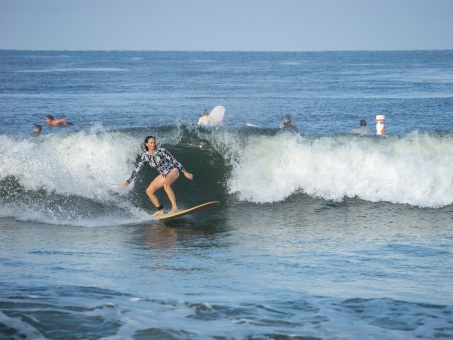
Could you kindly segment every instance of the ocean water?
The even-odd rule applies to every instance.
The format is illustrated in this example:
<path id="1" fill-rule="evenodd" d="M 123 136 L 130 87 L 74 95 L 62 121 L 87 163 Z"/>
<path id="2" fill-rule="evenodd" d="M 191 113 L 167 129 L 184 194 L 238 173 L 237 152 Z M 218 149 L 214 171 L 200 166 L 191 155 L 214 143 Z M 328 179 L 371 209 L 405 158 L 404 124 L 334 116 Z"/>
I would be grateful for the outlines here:
<path id="1" fill-rule="evenodd" d="M 452 339 L 453 335 L 453 51 L 327 52 L 258 52 L 28 51 L 0 51 L 0 339 Z M 129 176 L 143 151 L 143 139 L 152 133 L 195 177 L 191 182 L 180 176 L 174 187 L 180 209 L 218 199 L 220 207 L 169 221 L 154 221 L 149 215 L 154 210 L 144 191 L 157 173 L 146 165 L 128 189 L 118 188 Z M 361 137 L 349 133 L 363 118 L 374 131 L 376 115 L 385 114 L 386 135 Z M 199 127 L 195 124 L 203 111 L 218 105 L 226 106 L 224 122 L 220 127 Z M 284 115 L 290 113 L 301 133 L 286 133 L 278 129 Z M 75 124 L 64 128 L 50 128 L 43 123 L 47 113 Z M 32 137 L 33 124 L 43 124 L 43 134 Z M 166 210 L 170 207 L 164 191 L 158 195 Z"/>

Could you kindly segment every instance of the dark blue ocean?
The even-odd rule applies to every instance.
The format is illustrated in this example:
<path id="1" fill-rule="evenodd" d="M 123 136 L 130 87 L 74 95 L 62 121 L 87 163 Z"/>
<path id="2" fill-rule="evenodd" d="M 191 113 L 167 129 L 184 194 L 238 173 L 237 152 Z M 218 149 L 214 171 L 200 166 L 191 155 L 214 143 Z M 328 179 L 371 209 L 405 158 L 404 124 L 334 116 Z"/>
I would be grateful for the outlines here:
<path id="1" fill-rule="evenodd" d="M 0 339 L 452 339 L 453 335 L 453 51 L 320 52 L 196 52 L 104 51 L 0 51 Z M 155 135 L 159 146 L 165 147 L 195 176 L 192 182 L 181 175 L 173 186 L 180 210 L 218 199 L 220 207 L 161 222 L 150 217 L 154 209 L 144 191 L 158 173 L 146 165 L 127 189 L 118 188 L 130 175 L 143 150 L 145 136 Z M 196 124 L 203 111 L 219 105 L 226 107 L 223 125 L 201 128 Z M 376 115 L 385 115 L 385 135 L 361 136 L 350 133 L 363 118 L 374 132 Z M 44 120 L 48 113 L 73 123 L 67 127 L 49 127 Z M 289 113 L 300 132 L 285 132 L 277 128 Z M 166 211 L 171 207 L 164 191 L 158 193 Z M 32 135 L 34 124 L 42 124 L 42 134 Z"/>

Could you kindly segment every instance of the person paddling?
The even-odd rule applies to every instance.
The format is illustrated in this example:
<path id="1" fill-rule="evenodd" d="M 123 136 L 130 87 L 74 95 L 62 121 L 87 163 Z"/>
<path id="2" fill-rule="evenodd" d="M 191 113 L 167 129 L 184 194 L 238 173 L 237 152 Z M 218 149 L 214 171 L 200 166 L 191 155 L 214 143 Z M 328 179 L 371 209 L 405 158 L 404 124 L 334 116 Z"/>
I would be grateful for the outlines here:
<path id="1" fill-rule="evenodd" d="M 70 123 L 68 123 L 66 118 L 60 118 L 56 119 L 51 115 L 50 114 L 45 117 L 46 121 L 49 126 L 62 126 L 73 125 Z"/>
<path id="2" fill-rule="evenodd" d="M 126 188 L 139 172 L 145 163 L 149 163 L 151 167 L 156 168 L 159 174 L 150 184 L 146 190 L 146 192 L 152 203 L 156 207 L 157 211 L 152 216 L 164 214 L 163 207 L 160 203 L 155 193 L 163 187 L 172 205 L 172 207 L 169 213 L 173 213 L 178 211 L 175 194 L 170 186 L 179 178 L 179 169 L 183 173 L 185 177 L 191 180 L 193 179 L 193 175 L 184 169 L 181 163 L 174 158 L 170 152 L 163 148 L 157 148 L 156 145 L 155 137 L 149 136 L 145 139 L 144 144 L 146 151 L 141 157 L 130 177 L 126 182 L 120 185 L 120 188 Z"/>

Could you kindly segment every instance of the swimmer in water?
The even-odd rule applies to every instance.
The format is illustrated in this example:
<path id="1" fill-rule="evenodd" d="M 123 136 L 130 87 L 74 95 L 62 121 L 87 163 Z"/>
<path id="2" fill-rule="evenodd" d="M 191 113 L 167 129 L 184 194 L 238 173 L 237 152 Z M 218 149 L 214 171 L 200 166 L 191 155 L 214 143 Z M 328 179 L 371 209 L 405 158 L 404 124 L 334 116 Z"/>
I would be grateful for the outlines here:
<path id="1" fill-rule="evenodd" d="M 66 118 L 53 119 L 55 118 L 51 115 L 47 115 L 45 118 L 48 125 L 53 126 L 65 126 L 70 125 L 72 124 L 68 123 Z"/>

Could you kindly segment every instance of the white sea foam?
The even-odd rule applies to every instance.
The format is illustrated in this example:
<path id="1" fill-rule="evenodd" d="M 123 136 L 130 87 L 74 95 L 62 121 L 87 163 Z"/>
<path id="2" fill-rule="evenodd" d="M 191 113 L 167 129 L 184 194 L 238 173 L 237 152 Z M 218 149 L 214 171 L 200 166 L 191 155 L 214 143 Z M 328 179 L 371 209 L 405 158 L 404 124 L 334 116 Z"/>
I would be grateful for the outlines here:
<path id="1" fill-rule="evenodd" d="M 373 202 L 380 201 L 426 207 L 439 207 L 453 204 L 453 141 L 451 136 L 432 136 L 421 134 L 415 132 L 405 137 L 377 138 L 368 138 L 348 136 L 327 137 L 311 140 L 298 135 L 280 134 L 273 136 L 255 136 L 247 140 L 244 146 L 231 161 L 233 168 L 228 184 L 230 193 L 237 193 L 240 199 L 258 203 L 282 201 L 294 193 L 300 192 L 330 200 L 340 201 L 346 197 L 356 197 Z"/>
<path id="2" fill-rule="evenodd" d="M 16 139 L 4 135 L 0 136 L 1 147 L 0 152 L 0 179 L 13 175 L 26 189 L 33 190 L 43 189 L 60 194 L 72 194 L 84 197 L 105 199 L 109 197 L 112 189 L 126 179 L 131 170 L 130 164 L 134 162 L 140 144 L 138 140 L 127 135 L 119 133 L 102 133 L 94 129 L 81 131 L 70 134 L 53 134 L 40 136 L 36 138 Z"/>
<path id="3" fill-rule="evenodd" d="M 404 137 L 375 138 L 340 136 L 309 139 L 296 134 L 264 134 L 244 135 L 239 132 L 220 130 L 199 137 L 207 138 L 225 159 L 227 166 L 225 173 L 228 193 L 235 194 L 242 200 L 257 203 L 269 203 L 283 201 L 293 194 L 302 192 L 311 196 L 340 202 L 346 197 L 355 197 L 374 202 L 380 201 L 434 208 L 453 204 L 453 140 L 451 135 L 436 136 L 414 133 Z M 119 189 L 119 185 L 129 177 L 141 149 L 144 135 L 112 131 L 106 131 L 100 126 L 91 129 L 23 138 L 4 135 L 0 135 L 0 180 L 14 178 L 26 192 L 7 192 L 11 197 L 3 199 L 0 215 L 41 222 L 95 226 L 116 223 L 126 224 L 149 220 L 149 213 L 128 200 L 127 194 L 133 189 L 135 181 L 126 189 Z M 181 143 L 183 129 L 178 129 L 157 138 L 160 143 L 176 145 Z M 39 190 L 43 190 L 47 194 L 42 198 Z M 9 190 L 5 181 L 3 190 Z"/>
<path id="4" fill-rule="evenodd" d="M 74 132 L 44 135 L 33 138 L 18 138 L 4 135 L 0 136 L 0 181 L 10 177 L 18 181 L 23 188 L 32 193 L 10 192 L 13 202 L 7 200 L 2 204 L 0 216 L 14 216 L 19 219 L 50 223 L 91 226 L 108 225 L 115 223 L 125 224 L 149 220 L 149 214 L 121 198 L 133 188 L 133 184 L 126 190 L 119 189 L 119 185 L 127 179 L 131 172 L 137 155 L 140 151 L 141 138 L 137 138 L 118 132 L 106 132 L 101 128 L 95 127 L 89 130 Z M 48 194 L 44 197 L 40 197 L 39 190 L 43 190 Z M 96 204 L 103 208 L 96 208 Z"/>
<path id="5" fill-rule="evenodd" d="M 135 181 L 125 189 L 120 189 L 119 185 L 128 179 L 134 167 L 137 155 L 142 154 L 143 134 L 134 135 L 122 132 L 107 131 L 100 126 L 94 126 L 88 130 L 72 131 L 24 138 L 4 135 L 0 135 L 0 181 L 11 178 L 18 182 L 23 189 L 9 189 L 5 181 L 8 198 L 4 199 L 0 211 L 0 216 L 14 216 L 21 220 L 29 220 L 47 223 L 94 226 L 137 223 L 150 220 L 149 213 L 128 200 L 127 195 L 134 187 Z M 177 128 L 174 133 L 158 138 L 159 143 L 178 143 L 181 131 Z M 41 190 L 47 194 L 42 195 Z"/>

